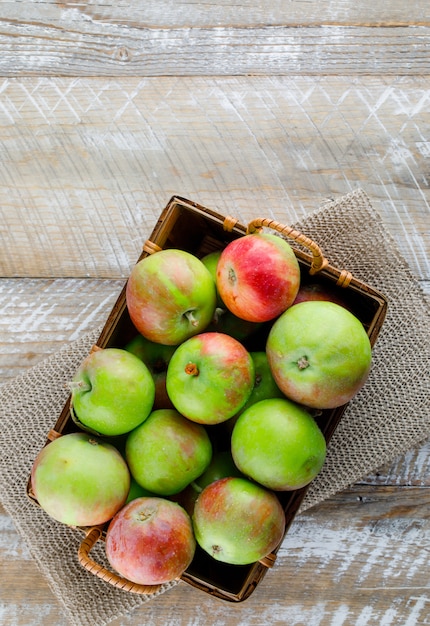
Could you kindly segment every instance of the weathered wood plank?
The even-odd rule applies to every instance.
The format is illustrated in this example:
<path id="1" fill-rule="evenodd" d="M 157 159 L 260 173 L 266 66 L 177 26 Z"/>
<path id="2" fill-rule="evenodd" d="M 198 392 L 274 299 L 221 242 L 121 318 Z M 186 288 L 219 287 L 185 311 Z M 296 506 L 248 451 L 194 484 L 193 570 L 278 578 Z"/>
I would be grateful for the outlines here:
<path id="1" fill-rule="evenodd" d="M 224 1 L 212 4 L 164 2 L 160 5 L 147 7 L 147 3 L 123 3 L 119 6 L 103 2 L 33 2 L 27 0 L 19 3 L 2 3 L 0 40 L 2 51 L 0 62 L 0 76 L 26 75 L 115 76 L 291 74 L 370 74 L 415 75 L 428 73 L 430 65 L 427 49 L 430 31 L 424 0 L 417 1 L 412 8 L 395 1 L 394 6 L 377 8 L 368 0 L 364 3 L 342 2 L 335 8 L 332 3 L 301 2 L 245 3 L 229 6 Z"/>
<path id="2" fill-rule="evenodd" d="M 328 200 L 361 186 L 368 194 L 419 279 L 430 279 L 429 184 L 427 173 L 430 150 L 429 85 L 426 77 L 391 78 L 381 77 L 298 77 L 98 79 L 29 78 L 0 80 L 0 123 L 2 127 L 2 165 L 0 169 L 0 274 L 4 276 L 54 277 L 59 276 L 118 278 L 127 276 L 163 207 L 173 194 L 179 194 L 246 222 L 262 213 L 293 223 Z"/>
<path id="3" fill-rule="evenodd" d="M 322 3 L 315 0 L 262 0 L 257 3 L 253 0 L 244 0 L 235 4 L 225 0 L 206 2 L 195 0 L 186 1 L 160 0 L 156 3 L 146 3 L 124 0 L 120 3 L 113 3 L 109 0 L 42 0 L 20 0 L 19 5 L 12 0 L 2 1 L 1 16 L 16 24 L 49 23 L 57 25 L 61 24 L 87 22 L 104 26 L 116 24 L 153 29 L 171 27 L 211 27 L 222 24 L 229 26 L 258 25 L 279 25 L 298 26 L 321 25 L 366 26 L 372 27 L 430 25 L 426 0 L 417 0 L 409 6 L 401 0 L 393 0 L 389 3 L 376 3 L 371 0 L 363 0 L 359 3 L 349 0 L 339 0 L 334 3 Z"/>
<path id="4" fill-rule="evenodd" d="M 58 626 L 66 624 L 66 619 L 44 577 L 39 574 L 37 567 L 31 556 L 30 549 L 17 532 L 11 519 L 0 505 L 0 575 L 3 582 L 0 592 L 0 625 L 5 626 L 9 625 L 22 626 Z M 19 580 L 20 584 L 15 583 Z"/>
<path id="5" fill-rule="evenodd" d="M 124 281 L 55 279 L 36 280 L 0 279 L 0 306 L 2 325 L 0 333 L 0 384 L 15 377 L 45 358 L 86 333 L 103 325 L 122 288 Z"/>
<path id="6" fill-rule="evenodd" d="M 125 76 L 268 75 L 321 75 L 427 75 L 430 70 L 428 47 L 430 39 L 430 28 L 426 26 L 402 27 L 386 27 L 376 31 L 361 27 L 311 26 L 305 28 L 277 26 L 231 28 L 216 26 L 212 28 L 148 29 L 115 26 L 112 30 L 98 28 L 94 31 L 85 32 L 44 25 L 21 25 L 6 24 L 7 33 L 0 36 L 1 47 L 0 76 L 89 76 L 120 77 Z"/>
<path id="7" fill-rule="evenodd" d="M 319 604 L 323 623 L 358 624 L 405 623 L 418 624 L 425 623 L 429 604 L 429 578 L 421 566 L 428 561 L 428 543 L 426 539 L 428 490 L 408 488 L 401 491 L 392 488 L 371 490 L 354 487 L 325 502 L 307 515 L 299 518 L 283 546 L 283 553 L 289 566 L 289 582 L 293 583 L 294 575 L 309 582 L 306 589 L 297 589 L 297 605 L 308 593 L 313 599 L 313 607 Z M 343 565 L 338 567 L 329 585 L 322 579 L 331 570 L 332 562 L 341 557 Z M 330 613 L 331 608 L 338 610 L 338 622 Z M 318 520 L 318 528 L 312 525 Z"/>

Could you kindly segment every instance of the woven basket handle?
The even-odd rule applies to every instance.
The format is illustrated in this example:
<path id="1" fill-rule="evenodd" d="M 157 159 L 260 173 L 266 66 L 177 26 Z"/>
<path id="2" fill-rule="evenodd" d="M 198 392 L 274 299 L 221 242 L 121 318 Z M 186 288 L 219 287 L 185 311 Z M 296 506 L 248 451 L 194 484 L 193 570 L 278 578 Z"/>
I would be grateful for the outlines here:
<path id="1" fill-rule="evenodd" d="M 252 234 L 256 232 L 260 232 L 264 227 L 268 227 L 306 247 L 312 254 L 312 261 L 309 273 L 312 275 L 323 269 L 328 265 L 328 261 L 324 256 L 319 246 L 311 239 L 291 227 L 286 226 L 277 221 L 266 218 L 254 218 L 248 225 L 247 230 L 247 234 Z"/>
<path id="2" fill-rule="evenodd" d="M 96 526 L 88 530 L 84 539 L 80 545 L 78 551 L 78 558 L 79 562 L 86 570 L 110 584 L 125 591 L 133 592 L 139 594 L 151 594 L 160 590 L 163 585 L 148 585 L 136 584 L 108 570 L 101 565 L 95 562 L 88 554 L 102 535 L 102 527 Z"/>

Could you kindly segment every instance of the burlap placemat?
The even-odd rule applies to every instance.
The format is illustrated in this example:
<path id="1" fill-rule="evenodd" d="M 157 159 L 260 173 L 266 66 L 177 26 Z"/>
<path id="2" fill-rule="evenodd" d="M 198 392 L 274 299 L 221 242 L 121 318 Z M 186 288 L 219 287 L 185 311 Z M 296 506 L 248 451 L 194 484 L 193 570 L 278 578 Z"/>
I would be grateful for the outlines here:
<path id="1" fill-rule="evenodd" d="M 333 265 L 350 270 L 355 276 L 383 292 L 389 299 L 388 314 L 375 347 L 372 372 L 366 385 L 350 404 L 330 444 L 326 464 L 311 486 L 301 508 L 301 512 L 353 483 L 430 435 L 430 305 L 424 294 L 363 191 L 359 190 L 330 203 L 294 226 L 318 242 Z M 33 460 L 44 443 L 48 430 L 54 425 L 68 394 L 66 384 L 102 330 L 97 329 L 0 388 L 1 445 L 0 474 L 1 500 L 71 622 L 77 626 L 101 626 L 150 600 L 153 596 L 140 596 L 120 591 L 89 574 L 78 565 L 76 555 L 82 535 L 52 520 L 27 499 L 26 485 Z M 104 563 L 103 546 L 95 546 L 94 557 Z M 167 591 L 173 584 L 164 587 L 160 593 Z"/>

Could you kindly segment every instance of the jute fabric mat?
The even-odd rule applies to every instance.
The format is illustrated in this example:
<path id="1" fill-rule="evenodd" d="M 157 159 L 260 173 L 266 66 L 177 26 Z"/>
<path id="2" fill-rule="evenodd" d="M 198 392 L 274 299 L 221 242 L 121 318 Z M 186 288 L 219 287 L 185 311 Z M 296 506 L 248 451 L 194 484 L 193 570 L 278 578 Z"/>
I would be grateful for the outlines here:
<path id="1" fill-rule="evenodd" d="M 375 347 L 371 374 L 365 386 L 352 401 L 331 441 L 325 466 L 312 484 L 301 507 L 301 512 L 348 486 L 430 435 L 430 304 L 363 191 L 358 190 L 322 207 L 294 227 L 318 242 L 332 265 L 349 270 L 358 278 L 384 293 L 389 299 L 388 313 Z M 52 520 L 29 500 L 26 494 L 27 481 L 33 461 L 46 439 L 47 432 L 54 425 L 68 395 L 67 384 L 81 361 L 98 338 L 101 328 L 88 334 L 0 388 L 1 431 L 0 490 L 2 504 L 14 521 L 18 531 L 26 541 L 34 558 L 71 623 L 77 626 L 102 626 L 151 600 L 153 596 L 140 596 L 118 590 L 85 571 L 77 562 L 77 550 L 82 537 L 80 533 Z M 106 564 L 101 543 L 93 549 L 94 559 Z M 173 583 L 164 586 L 158 595 L 173 587 Z"/>

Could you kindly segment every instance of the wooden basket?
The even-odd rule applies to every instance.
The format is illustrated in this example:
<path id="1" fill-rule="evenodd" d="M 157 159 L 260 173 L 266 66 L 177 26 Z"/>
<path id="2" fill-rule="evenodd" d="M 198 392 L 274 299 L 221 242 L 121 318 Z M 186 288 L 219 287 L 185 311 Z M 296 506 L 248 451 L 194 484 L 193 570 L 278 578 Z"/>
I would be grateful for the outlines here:
<path id="1" fill-rule="evenodd" d="M 225 247 L 230 241 L 246 234 L 269 228 L 290 239 L 300 266 L 302 284 L 312 281 L 339 290 L 348 307 L 362 321 L 373 347 L 385 317 L 387 306 L 387 299 L 374 289 L 353 277 L 349 271 L 332 267 L 316 243 L 295 230 L 272 220 L 257 218 L 246 227 L 233 218 L 223 216 L 196 203 L 178 196 L 173 196 L 162 212 L 150 237 L 144 244 L 139 260 L 162 249 L 175 248 L 187 251 L 201 258 L 208 253 Z M 243 566 L 225 564 L 215 560 L 197 546 L 195 557 L 186 572 L 181 576 L 181 580 L 201 590 L 224 600 L 239 602 L 249 597 L 275 560 L 277 550 L 260 561 Z M 147 594 L 157 591 L 161 586 L 138 585 L 126 580 L 97 563 L 90 556 L 90 551 L 98 540 L 104 540 L 106 526 L 78 529 L 86 534 L 78 551 L 78 562 L 89 571 L 107 582 L 128 592 Z M 137 333 L 127 312 L 124 286 L 96 343 L 96 347 L 124 347 Z M 286 515 L 286 533 L 290 526 L 310 485 L 294 491 L 277 493 Z M 316 419 L 328 443 L 343 415 L 347 405 L 321 411 Z M 48 434 L 46 444 L 55 438 L 77 430 L 71 414 L 69 397 L 54 427 Z M 248 350 L 264 350 L 265 336 L 257 334 L 249 340 Z M 37 504 L 29 479 L 27 490 L 28 496 Z M 294 246 L 293 241 L 302 247 Z"/>

